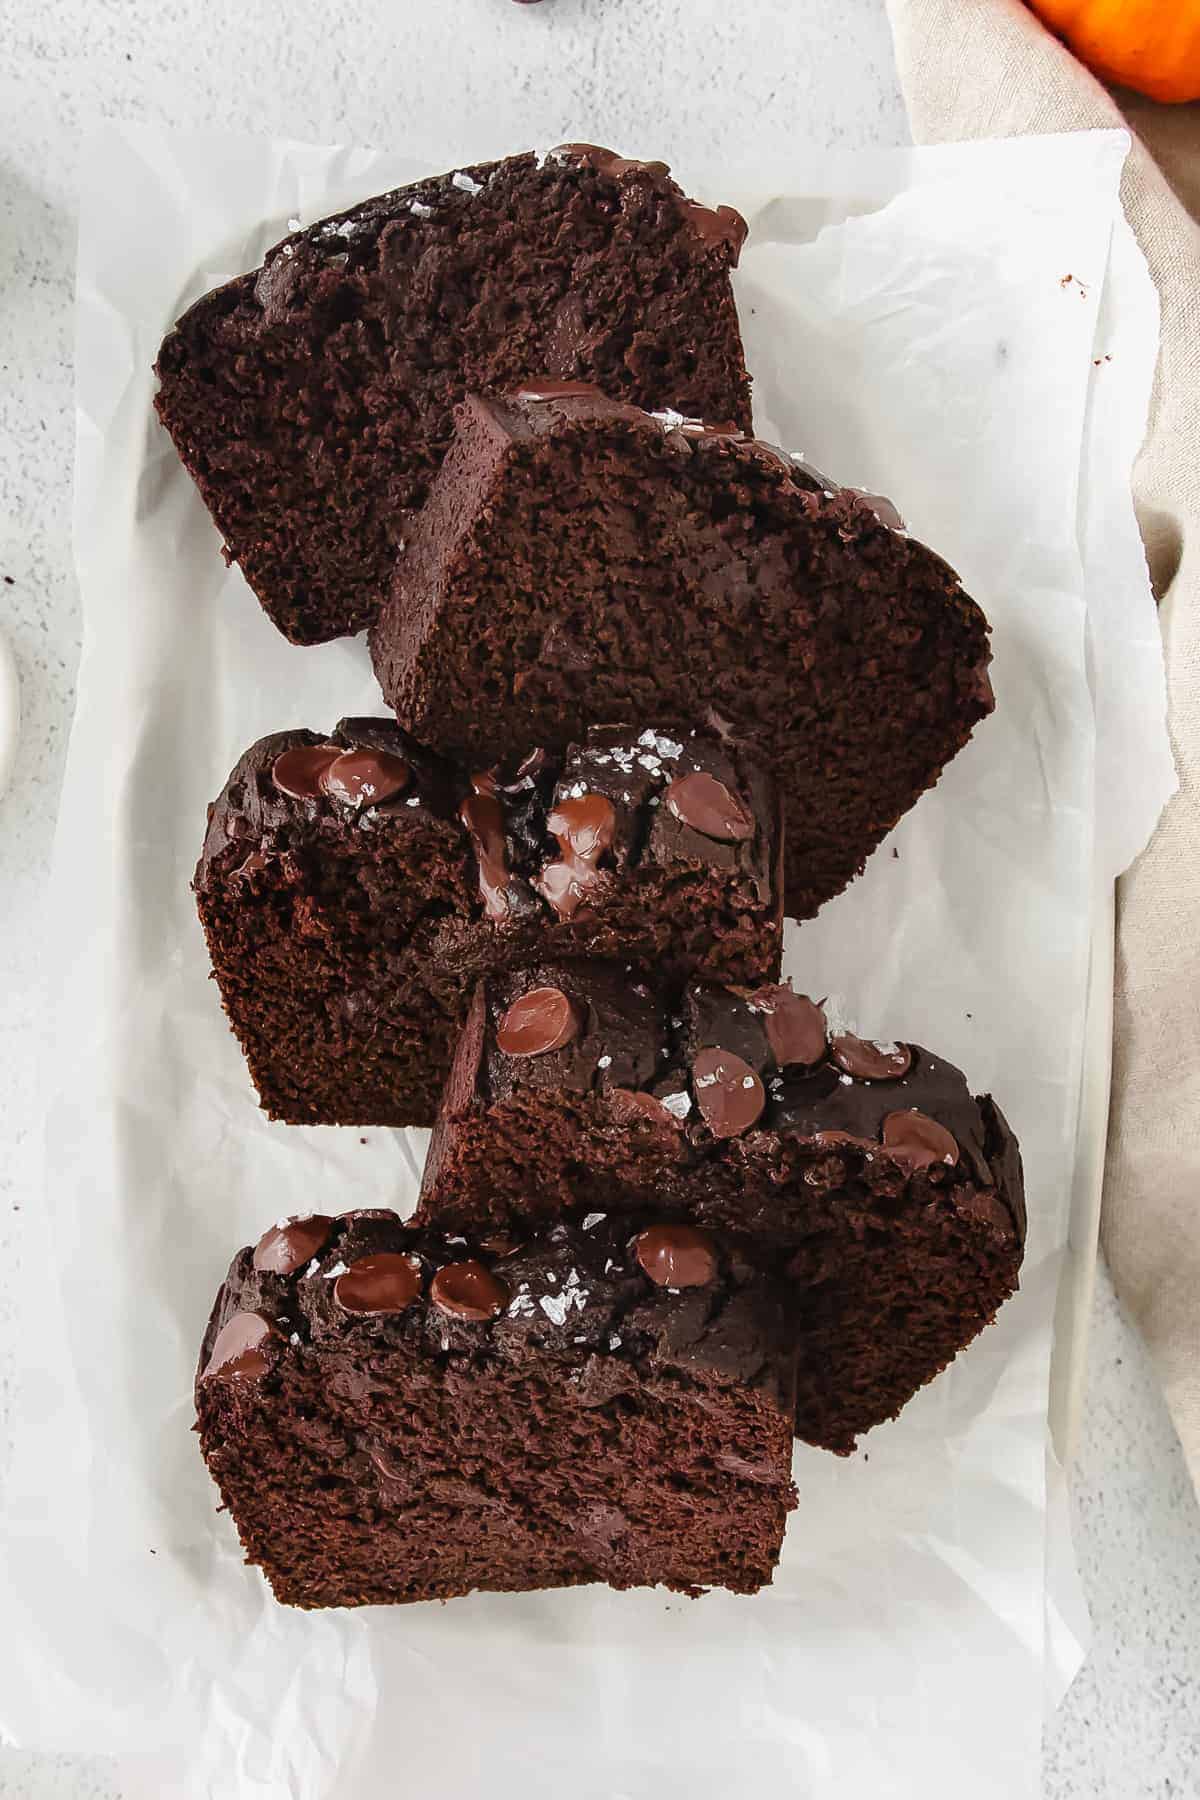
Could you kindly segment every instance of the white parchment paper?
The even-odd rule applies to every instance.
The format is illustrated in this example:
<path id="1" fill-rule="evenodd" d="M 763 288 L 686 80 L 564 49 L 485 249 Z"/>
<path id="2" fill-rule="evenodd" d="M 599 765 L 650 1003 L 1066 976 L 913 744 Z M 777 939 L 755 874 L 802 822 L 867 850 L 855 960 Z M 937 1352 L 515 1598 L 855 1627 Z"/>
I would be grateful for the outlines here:
<path id="1" fill-rule="evenodd" d="M 47 1056 L 46 1277 L 31 1296 L 22 1434 L 0 1540 L 0 1721 L 17 1742 L 122 1753 L 130 1791 L 221 1800 L 371 1800 L 405 1786 L 447 1796 L 568 1791 L 584 1800 L 699 1800 L 756 1791 L 826 1799 L 1016 1800 L 1035 1793 L 1048 1653 L 1060 1682 L 1080 1652 L 1067 1597 L 1047 1589 L 1047 1438 L 1047 1378 L 1076 1144 L 1093 899 L 1147 836 L 1171 781 L 1155 620 L 1129 503 L 1128 474 L 1145 418 L 1156 333 L 1155 297 L 1116 207 L 1125 137 L 1105 134 L 864 158 L 781 196 L 778 183 L 681 168 L 689 189 L 744 204 L 753 230 L 737 282 L 761 428 L 840 478 L 892 495 L 913 528 L 952 559 L 994 623 L 996 715 L 874 858 L 865 877 L 789 940 L 789 968 L 805 987 L 839 993 L 865 1029 L 934 1043 L 1001 1099 L 1026 1151 L 1031 1229 L 1021 1293 L 977 1344 L 849 1462 L 798 1449 L 800 1499 L 775 1587 L 755 1599 L 591 1590 L 311 1616 L 278 1608 L 240 1555 L 189 1433 L 195 1347 L 231 1253 L 282 1211 L 408 1202 L 424 1150 L 422 1135 L 273 1127 L 259 1115 L 211 985 L 188 886 L 210 801 L 242 748 L 265 731 L 381 709 L 361 642 L 291 649 L 219 558 L 216 534 L 152 414 L 150 365 L 167 324 L 205 287 L 250 265 L 284 230 L 424 171 L 401 156 L 110 127 L 86 159 L 80 250 L 77 553 L 86 636 L 49 919 L 59 988 Z"/>

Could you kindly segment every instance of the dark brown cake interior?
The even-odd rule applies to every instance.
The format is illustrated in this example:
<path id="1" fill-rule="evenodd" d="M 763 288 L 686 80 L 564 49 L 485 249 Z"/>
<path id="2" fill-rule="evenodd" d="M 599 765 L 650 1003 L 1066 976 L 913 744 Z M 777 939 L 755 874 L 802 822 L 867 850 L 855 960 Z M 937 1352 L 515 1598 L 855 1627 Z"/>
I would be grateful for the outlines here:
<path id="1" fill-rule="evenodd" d="M 396 587 L 371 636 L 376 671 L 403 725 L 445 750 L 473 755 L 534 740 L 561 745 L 595 721 L 653 718 L 667 728 L 701 720 L 742 737 L 781 782 L 786 818 L 786 912 L 804 919 L 860 870 L 868 853 L 936 776 L 991 707 L 986 621 L 939 557 L 890 526 L 855 492 L 828 492 L 783 454 L 730 435 L 704 433 L 584 395 L 548 401 L 470 401 L 459 411 L 460 433 L 399 566 Z"/>
<path id="2" fill-rule="evenodd" d="M 505 390 L 529 375 L 587 376 L 621 399 L 683 407 L 749 425 L 749 391 L 729 277 L 745 228 L 727 208 L 715 212 L 688 202 L 661 164 L 639 164 L 583 145 L 540 159 L 526 154 L 414 183 L 291 235 L 269 253 L 263 267 L 205 296 L 185 314 L 160 348 L 158 411 L 235 559 L 276 625 L 295 642 L 310 643 L 363 628 L 388 589 L 397 550 L 451 439 L 453 405 L 471 388 Z"/>
<path id="3" fill-rule="evenodd" d="M 295 1123 L 407 1125 L 434 1114 L 464 1007 L 458 984 L 440 982 L 430 954 L 433 937 L 446 919 L 469 911 L 464 848 L 449 771 L 386 722 L 345 721 L 326 739 L 311 731 L 284 732 L 257 744 L 242 760 L 213 811 L 195 883 L 198 907 L 225 1007 L 269 1116 Z M 284 751 L 326 744 L 402 755 L 412 776 L 403 790 L 365 817 L 350 807 L 297 803 L 275 786 L 272 771 Z"/>
<path id="4" fill-rule="evenodd" d="M 262 1566 L 279 1600 L 306 1607 L 446 1598 L 478 1588 L 515 1591 L 603 1580 L 617 1587 L 660 1583 L 691 1594 L 710 1584 L 751 1592 L 771 1577 L 793 1493 L 790 1477 L 794 1367 L 778 1298 L 728 1250 L 717 1251 L 708 1283 L 672 1292 L 652 1282 L 638 1260 L 630 1224 L 560 1227 L 502 1259 L 404 1227 L 389 1213 L 332 1220 L 320 1251 L 289 1274 L 257 1270 L 250 1249 L 236 1257 L 206 1333 L 196 1391 L 201 1447 L 252 1561 Z M 347 1311 L 345 1282 L 380 1254 L 415 1266 L 417 1294 L 400 1310 Z M 439 1270 L 482 1255 L 467 1294 L 479 1317 L 457 1316 L 436 1303 Z M 212 1367 L 221 1327 L 266 1318 L 272 1327 L 238 1366 Z M 370 1298 L 388 1300 L 387 1281 L 376 1264 Z M 492 1289 L 503 1311 L 488 1313 Z"/>

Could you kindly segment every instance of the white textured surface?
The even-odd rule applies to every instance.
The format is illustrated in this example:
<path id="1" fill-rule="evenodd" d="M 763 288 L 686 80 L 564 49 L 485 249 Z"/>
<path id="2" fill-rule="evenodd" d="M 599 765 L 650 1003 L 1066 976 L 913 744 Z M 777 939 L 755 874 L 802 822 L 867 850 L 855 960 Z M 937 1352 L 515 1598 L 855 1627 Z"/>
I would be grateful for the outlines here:
<path id="1" fill-rule="evenodd" d="M 37 1003 L 37 923 L 69 715 L 78 626 L 68 546 L 72 433 L 70 354 L 75 172 L 81 130 L 93 117 L 117 115 L 330 140 L 395 143 L 455 160 L 541 141 L 588 137 L 673 160 L 686 184 L 688 159 L 738 162 L 746 131 L 793 170 L 830 145 L 896 144 L 906 137 L 881 0 L 834 8 L 819 0 L 553 0 L 528 8 L 499 0 L 293 0 L 282 28 L 276 10 L 249 0 L 65 0 L 6 10 L 0 78 L 0 570 L 0 618 L 21 668 L 24 728 L 12 791 L 0 803 L 0 1343 L 0 1455 L 15 1356 L 9 1295 L 23 1277 L 21 1210 L 37 1203 L 28 1119 L 35 1114 L 35 1076 L 26 1051 Z M 1102 1285 L 1074 1501 L 1079 1550 L 1096 1629 L 1094 1655 L 1048 1734 L 1046 1794 L 1060 1800 L 1135 1800 L 1195 1794 L 1200 1755 L 1200 1518 L 1143 1355 Z M 0 1751 L 2 1800 L 116 1800 L 120 1777 L 103 1767 Z"/>

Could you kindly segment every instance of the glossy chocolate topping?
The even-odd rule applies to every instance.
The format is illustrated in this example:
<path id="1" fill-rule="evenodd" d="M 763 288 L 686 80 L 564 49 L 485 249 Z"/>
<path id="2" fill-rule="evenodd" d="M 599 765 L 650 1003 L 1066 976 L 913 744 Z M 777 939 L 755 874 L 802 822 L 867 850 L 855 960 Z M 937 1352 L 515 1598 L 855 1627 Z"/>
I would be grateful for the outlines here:
<path id="1" fill-rule="evenodd" d="M 272 1359 L 268 1354 L 269 1346 L 280 1337 L 272 1322 L 256 1311 L 240 1310 L 232 1314 L 215 1338 L 202 1378 L 206 1380 L 216 1377 L 256 1381 L 269 1371 Z"/>
<path id="2" fill-rule="evenodd" d="M 706 245 L 727 245 L 731 252 L 730 265 L 735 267 L 748 233 L 748 223 L 738 211 L 727 205 L 721 205 L 714 209 L 694 201 L 688 201 L 686 211 L 687 220 L 696 236 Z"/>
<path id="3" fill-rule="evenodd" d="M 617 1125 L 627 1128 L 641 1125 L 677 1132 L 681 1129 L 681 1122 L 659 1097 L 646 1091 L 615 1088 L 608 1093 L 609 1114 Z"/>
<path id="4" fill-rule="evenodd" d="M 333 1218 L 323 1215 L 309 1215 L 280 1222 L 268 1230 L 259 1241 L 253 1253 L 253 1267 L 259 1271 L 287 1275 L 302 1267 L 321 1252 L 328 1240 L 333 1226 Z"/>
<path id="5" fill-rule="evenodd" d="M 656 1286 L 677 1289 L 708 1286 L 714 1279 L 719 1269 L 716 1242 L 708 1232 L 683 1224 L 661 1224 L 644 1229 L 634 1240 L 633 1248 L 639 1263 Z"/>
<path id="6" fill-rule="evenodd" d="M 314 746 L 297 746 L 284 751 L 274 761 L 271 772 L 273 783 L 280 792 L 294 799 L 317 799 L 323 794 L 322 777 L 340 754 L 338 746 L 318 745 Z"/>
<path id="7" fill-rule="evenodd" d="M 718 1046 L 700 1049 L 692 1064 L 692 1081 L 697 1106 L 714 1137 L 726 1138 L 740 1135 L 756 1124 L 765 1107 L 765 1091 L 759 1075 L 739 1056 Z"/>
<path id="8" fill-rule="evenodd" d="M 827 1026 L 824 1012 L 807 995 L 796 994 L 788 985 L 762 987 L 749 997 L 748 1005 L 762 1020 L 768 1044 L 777 1067 L 782 1069 L 795 1065 L 815 1065 L 825 1057 L 827 1046 Z"/>
<path id="9" fill-rule="evenodd" d="M 496 1044 L 505 1055 L 516 1057 L 537 1056 L 561 1049 L 579 1035 L 582 1022 L 576 1006 L 562 990 L 556 987 L 544 986 L 530 989 L 511 1004 L 499 1022 L 496 1032 Z"/>
<path id="10" fill-rule="evenodd" d="M 937 1163 L 953 1166 L 959 1161 L 959 1147 L 953 1135 L 941 1124 L 916 1109 L 890 1112 L 882 1124 L 882 1142 L 893 1158 L 911 1169 L 923 1169 Z"/>
<path id="11" fill-rule="evenodd" d="M 468 831 L 477 860 L 479 890 L 488 917 L 498 922 L 509 917 L 514 887 L 514 877 L 509 865 L 504 826 L 504 808 L 495 791 L 494 779 L 488 774 L 474 778 L 475 792 L 465 797 L 459 813 Z M 492 783 L 490 791 L 481 784 Z"/>
<path id="12" fill-rule="evenodd" d="M 705 772 L 692 771 L 675 779 L 666 790 L 665 802 L 675 817 L 706 837 L 725 842 L 739 842 L 752 838 L 755 828 L 754 817 L 744 801 L 714 776 Z"/>
<path id="13" fill-rule="evenodd" d="M 430 1287 L 430 1300 L 442 1311 L 456 1318 L 480 1322 L 498 1316 L 508 1304 L 509 1290 L 484 1264 L 473 1258 L 447 1264 L 436 1272 Z"/>
<path id="14" fill-rule="evenodd" d="M 559 799 L 547 815 L 546 825 L 559 844 L 560 858 L 547 864 L 536 886 L 560 917 L 570 918 L 598 881 L 601 858 L 612 848 L 616 833 L 616 815 L 612 802 L 600 793 L 590 792 Z"/>
<path id="15" fill-rule="evenodd" d="M 342 752 L 322 773 L 319 779 L 322 791 L 345 804 L 357 807 L 379 804 L 406 790 L 411 780 L 411 768 L 403 759 L 390 753 L 366 749 L 355 749 Z"/>
<path id="16" fill-rule="evenodd" d="M 601 390 L 593 383 L 577 380 L 540 377 L 524 384 L 512 394 L 512 398 L 520 401 L 547 402 L 565 398 L 582 397 L 593 398 L 602 397 Z"/>
<path id="17" fill-rule="evenodd" d="M 669 166 L 661 161 L 643 161 L 622 157 L 610 149 L 592 144 L 580 142 L 563 144 L 555 147 L 549 154 L 551 158 L 567 158 L 588 164 L 601 174 L 619 180 L 625 176 L 643 174 L 656 179 L 669 176 Z"/>
<path id="18" fill-rule="evenodd" d="M 912 1062 L 911 1048 L 902 1044 L 881 1044 L 846 1032 L 833 1038 L 830 1047 L 831 1060 L 843 1071 L 858 1080 L 871 1081 L 897 1080 L 909 1072 Z"/>
<path id="19" fill-rule="evenodd" d="M 334 1282 L 334 1298 L 346 1311 L 364 1314 L 401 1312 L 413 1303 L 421 1291 L 421 1272 L 417 1259 L 405 1254 L 383 1252 L 358 1258 Z"/>

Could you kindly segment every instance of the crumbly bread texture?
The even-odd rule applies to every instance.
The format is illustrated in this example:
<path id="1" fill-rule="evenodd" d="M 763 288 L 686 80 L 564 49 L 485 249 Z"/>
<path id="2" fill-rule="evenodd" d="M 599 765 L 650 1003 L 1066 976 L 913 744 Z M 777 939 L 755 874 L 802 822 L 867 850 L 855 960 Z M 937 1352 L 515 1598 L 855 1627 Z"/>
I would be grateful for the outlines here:
<path id="1" fill-rule="evenodd" d="M 593 390 L 566 393 L 534 385 L 507 399 L 470 397 L 459 410 L 457 436 L 399 561 L 394 589 L 370 636 L 382 693 L 405 727 L 444 751 L 471 756 L 576 741 L 588 724 L 653 717 L 661 730 L 702 721 L 745 742 L 781 784 L 786 825 L 786 912 L 805 919 L 860 871 L 871 850 L 930 785 L 992 707 L 987 622 L 944 561 L 909 537 L 887 501 L 834 487 L 808 466 L 733 429 L 624 405 Z"/>
<path id="2" fill-rule="evenodd" d="M 982 1330 L 1017 1285 L 1026 1230 L 1018 1143 L 991 1097 L 973 1098 L 960 1070 L 915 1044 L 880 1045 L 831 1029 L 820 1005 L 779 985 L 737 991 L 694 983 L 676 1012 L 655 988 L 608 967 L 540 967 L 481 983 L 464 1031 L 428 1156 L 417 1221 L 470 1233 L 523 1229 L 588 1208 L 636 1212 L 652 1204 L 662 1216 L 745 1237 L 766 1268 L 789 1276 L 799 1356 L 797 1429 L 802 1438 L 844 1452 L 862 1432 L 892 1416 Z"/>
<path id="3" fill-rule="evenodd" d="M 200 1446 L 251 1562 L 261 1566 L 278 1600 L 306 1608 L 442 1599 L 480 1589 L 516 1591 L 602 1581 L 619 1588 L 658 1583 L 691 1594 L 713 1585 L 750 1593 L 771 1579 L 790 1507 L 795 1358 L 778 1289 L 712 1236 L 654 1223 L 594 1219 L 553 1227 L 501 1255 L 407 1227 L 387 1211 L 281 1221 L 235 1258 L 205 1333 L 195 1390 Z"/>
<path id="4" fill-rule="evenodd" d="M 157 409 L 226 544 L 270 618 L 292 642 L 312 643 L 360 630 L 371 621 L 390 583 L 395 557 L 450 441 L 453 407 L 469 389 L 504 391 L 530 375 L 591 378 L 617 398 L 750 423 L 749 385 L 729 278 L 746 229 L 732 208 L 707 208 L 687 199 L 661 163 L 639 163 L 589 145 L 567 145 L 540 158 L 529 153 L 419 181 L 291 234 L 269 252 L 262 266 L 203 296 L 176 324 L 159 351 Z"/>

